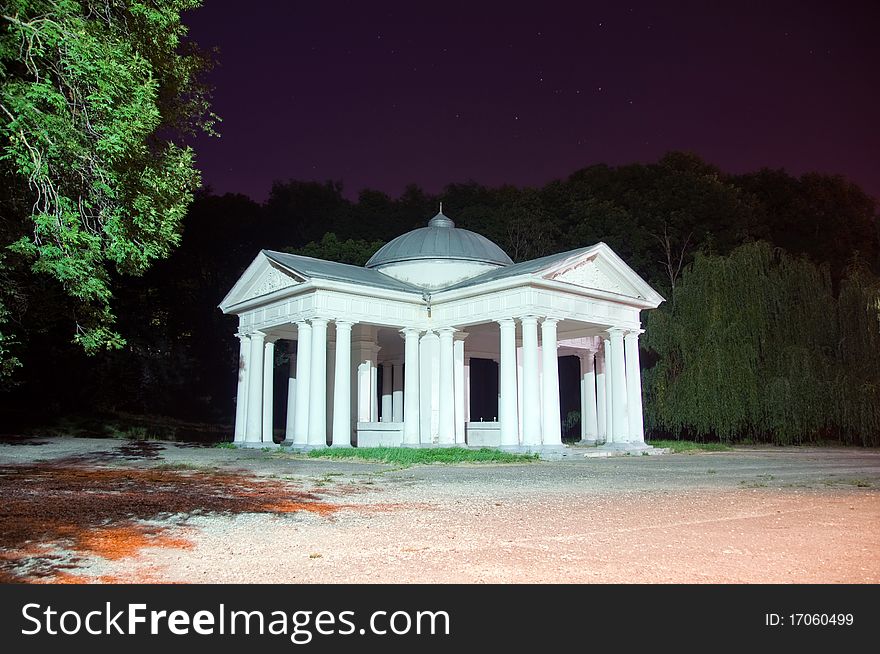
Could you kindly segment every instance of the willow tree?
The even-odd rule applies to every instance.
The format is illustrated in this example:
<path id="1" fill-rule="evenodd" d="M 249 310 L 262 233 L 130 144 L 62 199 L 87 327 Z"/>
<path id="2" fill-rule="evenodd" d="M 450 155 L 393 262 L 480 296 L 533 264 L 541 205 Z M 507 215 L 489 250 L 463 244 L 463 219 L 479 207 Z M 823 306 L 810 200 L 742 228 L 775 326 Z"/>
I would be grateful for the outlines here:
<path id="1" fill-rule="evenodd" d="M 840 363 L 835 377 L 835 421 L 845 432 L 846 440 L 867 445 L 880 443 L 880 281 L 864 267 L 857 266 L 850 269 L 846 278 L 842 281 L 837 304 L 839 335 L 837 355 Z"/>
<path id="2" fill-rule="evenodd" d="M 800 442 L 832 437 L 851 442 L 880 443 L 880 378 L 876 279 L 864 270 L 845 279 L 837 298 L 827 269 L 759 242 L 739 247 L 726 257 L 698 255 L 684 273 L 673 302 L 648 315 L 646 345 L 660 354 L 658 364 L 647 373 L 646 414 L 649 428 L 666 433 L 728 440 L 745 437 L 782 443 Z"/>
<path id="3" fill-rule="evenodd" d="M 0 365 L 7 374 L 14 359 L 9 345 L 16 340 L 12 321 L 5 319 L 14 305 L 19 330 L 27 331 L 27 307 L 40 302 L 47 282 L 61 288 L 73 338 L 88 352 L 121 346 L 123 339 L 114 329 L 111 279 L 115 273 L 140 275 L 156 260 L 167 256 L 179 238 L 181 221 L 200 181 L 192 150 L 181 142 L 188 133 L 213 130 L 207 90 L 199 78 L 209 63 L 186 38 L 187 30 L 180 20 L 181 12 L 201 5 L 199 0 L 9 0 L 3 4 L 0 28 L 0 174 L 2 178 L 0 234 L 6 296 L 0 295 Z"/>

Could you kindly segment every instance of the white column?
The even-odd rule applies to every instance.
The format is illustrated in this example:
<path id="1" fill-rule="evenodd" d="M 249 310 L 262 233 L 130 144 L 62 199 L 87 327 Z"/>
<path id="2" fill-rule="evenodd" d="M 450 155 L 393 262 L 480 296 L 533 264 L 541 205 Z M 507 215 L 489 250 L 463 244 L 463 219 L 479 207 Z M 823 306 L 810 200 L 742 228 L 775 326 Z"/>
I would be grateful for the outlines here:
<path id="1" fill-rule="evenodd" d="M 551 318 L 546 318 L 542 321 L 541 328 L 542 334 L 543 374 L 542 441 L 544 445 L 561 446 L 561 426 L 557 348 L 557 326 L 558 320 Z"/>
<path id="2" fill-rule="evenodd" d="M 250 346 L 249 337 L 244 334 L 239 334 L 240 348 L 237 370 L 237 386 L 235 416 L 234 439 L 237 443 L 245 440 L 247 414 L 247 408 L 248 388 L 247 383 L 249 363 L 248 361 Z"/>
<path id="3" fill-rule="evenodd" d="M 287 408 L 285 427 L 285 441 L 292 444 L 295 425 L 296 380 L 296 356 L 291 349 L 289 356 L 288 381 Z"/>
<path id="4" fill-rule="evenodd" d="M 501 439 L 501 446 L 506 447 L 515 447 L 519 446 L 518 435 L 518 412 L 516 402 L 517 389 L 516 370 L 516 348 L 515 335 L 516 327 L 514 319 L 503 319 L 498 321 L 500 326 L 500 385 L 499 416 Z"/>
<path id="5" fill-rule="evenodd" d="M 297 323 L 297 371 L 296 375 L 298 382 L 297 386 L 294 419 L 294 428 L 293 441 L 295 445 L 303 445 L 308 444 L 310 379 L 312 329 L 309 323 L 302 321 Z"/>
<path id="6" fill-rule="evenodd" d="M 516 348 L 517 360 L 517 405 L 519 409 L 518 414 L 518 440 L 523 445 L 524 421 L 523 388 L 523 347 L 521 346 Z"/>
<path id="7" fill-rule="evenodd" d="M 583 427 L 582 432 L 582 440 L 593 443 L 598 440 L 597 396 L 596 379 L 596 374 L 594 360 L 594 352 L 587 351 L 583 359 L 584 363 L 582 380 L 584 391 L 582 398 L 582 404 L 581 419 Z"/>
<path id="8" fill-rule="evenodd" d="M 331 436 L 332 443 L 332 432 L 334 405 L 333 403 L 335 379 L 335 347 L 336 343 L 335 324 L 331 330 L 328 323 L 327 343 L 325 365 L 326 377 L 325 390 L 325 434 Z"/>
<path id="9" fill-rule="evenodd" d="M 403 365 L 400 363 L 394 363 L 392 367 L 393 377 L 392 384 L 393 388 L 392 395 L 392 421 L 396 423 L 403 422 L 403 413 L 404 397 L 403 384 Z"/>
<path id="10" fill-rule="evenodd" d="M 351 441 L 351 338 L 352 322 L 336 320 L 335 377 L 333 395 L 334 408 L 333 413 L 332 446 L 337 447 L 351 447 Z"/>
<path id="11" fill-rule="evenodd" d="M 265 339 L 265 334 L 258 331 L 250 334 L 250 352 L 249 359 L 251 363 L 251 369 L 248 375 L 248 409 L 245 436 L 245 440 L 249 442 L 260 442 L 262 438 L 262 428 L 263 370 L 264 356 L 263 352 Z"/>
<path id="12" fill-rule="evenodd" d="M 456 444 L 463 445 L 465 441 L 465 395 L 464 382 L 465 378 L 464 355 L 464 340 L 457 337 L 453 344 L 453 383 L 455 399 L 454 402 L 454 439 Z"/>
<path id="13" fill-rule="evenodd" d="M 419 412 L 420 408 L 419 389 L 420 374 L 419 367 L 419 330 L 412 328 L 404 328 L 403 332 L 405 340 L 405 371 L 403 397 L 404 408 L 403 417 L 404 426 L 403 443 L 411 446 L 419 444 L 420 424 Z"/>
<path id="14" fill-rule="evenodd" d="M 638 339 L 643 330 L 629 331 L 624 337 L 624 343 L 626 366 L 627 407 L 629 430 L 629 440 L 633 442 L 644 442 L 643 410 Z"/>
<path id="15" fill-rule="evenodd" d="M 625 442 L 629 440 L 629 427 L 626 409 L 626 392 L 625 369 L 623 341 L 623 330 L 618 328 L 609 329 L 611 348 L 611 372 L 612 412 L 612 429 L 613 439 L 615 443 Z"/>
<path id="16" fill-rule="evenodd" d="M 274 391 L 274 355 L 275 345 L 274 340 L 264 342 L 263 389 L 263 403 L 262 436 L 261 440 L 266 443 L 273 443 Z"/>
<path id="17" fill-rule="evenodd" d="M 470 357 L 465 357 L 464 364 L 464 395 L 465 393 L 464 402 L 464 415 L 465 423 L 470 422 L 470 409 L 471 411 L 470 402 Z"/>
<path id="18" fill-rule="evenodd" d="M 609 337 L 606 333 L 603 337 L 605 374 L 605 419 L 606 443 L 613 443 L 615 439 L 614 437 L 613 422 L 614 417 L 613 406 L 613 397 L 611 372 L 613 367 L 611 342 Z"/>
<path id="19" fill-rule="evenodd" d="M 580 442 L 586 441 L 586 419 L 585 412 L 587 405 L 586 398 L 585 372 L 587 352 L 579 351 L 577 354 L 579 361 L 579 408 Z"/>
<path id="20" fill-rule="evenodd" d="M 523 445 L 538 446 L 542 443 L 542 432 L 539 382 L 537 317 L 527 316 L 522 319 L 523 369 L 523 403 L 522 407 L 523 419 Z"/>
<path id="21" fill-rule="evenodd" d="M 428 330 L 420 339 L 420 347 L 419 351 L 420 361 L 419 367 L 420 379 L 419 395 L 420 399 L 420 443 L 429 444 L 433 443 L 433 401 L 434 387 L 432 383 L 434 374 L 433 368 L 435 344 L 438 340 L 437 335 Z"/>
<path id="22" fill-rule="evenodd" d="M 372 422 L 372 406 L 371 389 L 372 369 L 376 351 L 375 341 L 376 337 L 375 328 L 361 324 L 352 332 L 351 376 L 352 380 L 352 414 L 356 416 L 357 422 Z"/>
<path id="23" fill-rule="evenodd" d="M 326 447 L 326 429 L 327 425 L 326 406 L 327 372 L 327 319 L 316 318 L 311 321 L 312 329 L 311 368 L 309 402 L 308 445 L 315 447 Z"/>
<path id="24" fill-rule="evenodd" d="M 596 352 L 595 366 L 596 364 L 596 393 L 598 440 L 603 442 L 607 440 L 606 423 L 606 380 L 604 355 L 601 350 Z"/>
<path id="25" fill-rule="evenodd" d="M 357 375 L 357 391 L 358 395 L 357 412 L 359 422 L 370 422 L 370 410 L 371 406 L 370 395 L 370 381 L 371 377 L 370 370 L 370 361 L 364 360 L 358 364 Z"/>
<path id="26" fill-rule="evenodd" d="M 378 367 L 375 358 L 371 359 L 370 378 L 370 422 L 378 422 Z"/>
<path id="27" fill-rule="evenodd" d="M 381 419 L 382 422 L 391 422 L 393 413 L 392 369 L 391 363 L 384 363 L 382 366 L 382 388 Z"/>
<path id="28" fill-rule="evenodd" d="M 455 445 L 455 403 L 454 380 L 454 359 L 453 346 L 455 329 L 450 328 L 439 329 L 439 376 L 438 395 L 439 407 L 438 430 L 438 445 Z"/>

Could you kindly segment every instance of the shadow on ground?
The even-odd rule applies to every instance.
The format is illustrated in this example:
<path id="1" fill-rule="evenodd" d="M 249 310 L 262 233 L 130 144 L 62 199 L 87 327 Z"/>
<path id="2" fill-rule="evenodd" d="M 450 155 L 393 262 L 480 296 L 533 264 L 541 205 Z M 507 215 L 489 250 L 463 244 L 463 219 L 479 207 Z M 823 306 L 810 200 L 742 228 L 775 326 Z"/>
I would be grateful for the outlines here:
<path id="1" fill-rule="evenodd" d="M 326 502 L 314 494 L 301 491 L 284 481 L 255 479 L 252 475 L 237 472 L 148 468 L 87 468 L 72 462 L 0 466 L 0 525 L 0 582 L 96 581 L 73 574 L 88 555 L 112 560 L 135 555 L 145 547 L 190 547 L 189 541 L 174 535 L 188 517 L 207 514 L 288 513 L 303 511 L 326 515 L 336 510 L 338 505 Z M 142 458 L 141 453 L 120 452 L 120 456 Z"/>

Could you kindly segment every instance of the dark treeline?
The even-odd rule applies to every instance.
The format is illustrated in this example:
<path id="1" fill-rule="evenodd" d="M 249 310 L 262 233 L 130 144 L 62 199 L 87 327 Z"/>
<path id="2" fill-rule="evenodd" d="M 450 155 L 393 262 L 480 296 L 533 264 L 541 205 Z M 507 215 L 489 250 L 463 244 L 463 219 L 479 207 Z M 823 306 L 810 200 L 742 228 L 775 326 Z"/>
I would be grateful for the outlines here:
<path id="1" fill-rule="evenodd" d="M 69 324 L 57 319 L 62 301 L 49 281 L 29 310 L 38 314 L 16 351 L 23 364 L 0 399 L 3 414 L 46 424 L 60 416 L 130 414 L 229 425 L 234 407 L 236 358 L 235 319 L 223 316 L 216 306 L 260 248 L 292 251 L 361 265 L 385 241 L 425 223 L 441 201 L 456 224 L 488 236 L 518 261 L 605 241 L 669 300 L 657 311 L 645 315 L 646 416 L 652 433 L 729 439 L 743 437 L 789 442 L 825 438 L 876 444 L 880 438 L 880 374 L 877 295 L 880 248 L 876 202 L 855 185 L 838 176 L 808 174 L 798 178 L 774 169 L 734 177 L 686 153 L 670 153 L 657 163 L 614 167 L 595 165 L 539 188 L 489 188 L 473 183 L 449 185 L 438 197 L 411 186 L 397 199 L 376 191 L 364 190 L 354 203 L 344 197 L 340 183 L 276 182 L 265 205 L 243 196 L 201 193 L 188 211 L 180 247 L 142 277 L 114 279 L 119 330 L 128 342 L 123 350 L 88 356 L 71 343 Z"/>

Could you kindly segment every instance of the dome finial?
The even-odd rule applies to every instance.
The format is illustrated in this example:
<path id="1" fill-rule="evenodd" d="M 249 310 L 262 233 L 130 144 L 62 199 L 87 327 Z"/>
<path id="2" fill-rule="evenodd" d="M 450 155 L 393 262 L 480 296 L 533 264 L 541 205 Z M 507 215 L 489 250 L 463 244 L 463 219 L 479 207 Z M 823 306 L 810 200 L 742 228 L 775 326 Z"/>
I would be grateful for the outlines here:
<path id="1" fill-rule="evenodd" d="M 443 214 L 442 200 L 440 201 L 438 214 L 433 217 L 428 223 L 428 227 L 454 228 L 455 224 L 452 220 Z"/>

